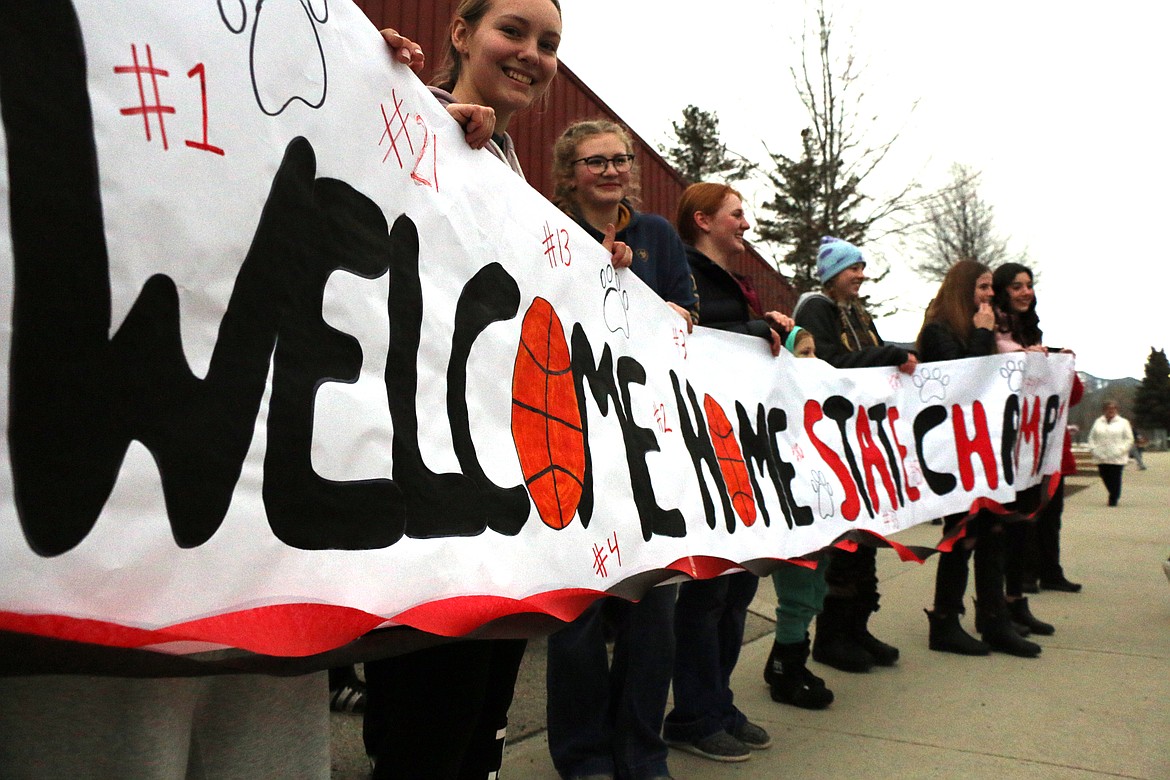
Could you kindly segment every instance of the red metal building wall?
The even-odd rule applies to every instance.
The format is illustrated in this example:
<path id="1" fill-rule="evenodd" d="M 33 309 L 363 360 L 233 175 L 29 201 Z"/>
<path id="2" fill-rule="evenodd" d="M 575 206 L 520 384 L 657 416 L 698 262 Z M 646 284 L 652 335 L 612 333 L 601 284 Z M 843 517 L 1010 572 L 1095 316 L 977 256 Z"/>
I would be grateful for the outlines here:
<path id="1" fill-rule="evenodd" d="M 529 183 L 548 197 L 553 191 L 551 176 L 551 150 L 554 142 L 564 128 L 576 120 L 602 117 L 621 122 L 620 118 L 562 62 L 550 90 L 547 107 L 531 109 L 516 116 L 508 128 Z M 425 83 L 429 81 L 447 49 L 449 24 L 456 4 L 455 0 L 354 0 L 378 28 L 390 27 L 399 30 L 420 44 L 426 53 L 427 65 L 420 77 Z M 662 215 L 673 223 L 679 198 L 686 183 L 651 145 L 631 130 L 641 173 L 641 209 Z M 742 258 L 740 271 L 751 276 L 766 307 L 791 312 L 796 295 L 783 276 L 752 250 Z"/>

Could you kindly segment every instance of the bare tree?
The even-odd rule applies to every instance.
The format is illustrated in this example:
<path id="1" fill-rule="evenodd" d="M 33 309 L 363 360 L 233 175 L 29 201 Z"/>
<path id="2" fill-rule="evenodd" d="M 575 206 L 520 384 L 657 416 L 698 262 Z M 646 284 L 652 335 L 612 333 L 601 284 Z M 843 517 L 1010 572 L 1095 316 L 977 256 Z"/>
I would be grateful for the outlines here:
<path id="1" fill-rule="evenodd" d="M 808 112 L 809 124 L 801 133 L 801 153 L 798 158 L 769 152 L 774 168 L 767 174 L 776 194 L 762 206 L 776 217 L 759 219 L 760 237 L 787 250 L 780 264 L 792 275 L 795 287 L 803 291 L 816 285 L 814 272 L 820 236 L 833 235 L 861 245 L 907 230 L 907 221 L 894 218 L 913 211 L 917 205 L 913 197 L 919 186 L 912 179 L 891 195 L 875 199 L 864 193 L 866 183 L 894 146 L 899 134 L 878 143 L 870 143 L 862 128 L 864 94 L 860 67 L 850 46 L 839 58 L 833 46 L 833 22 L 822 1 L 817 5 L 815 39 L 807 28 L 801 35 L 801 65 L 790 69 L 799 97 Z"/>
<path id="2" fill-rule="evenodd" d="M 1023 261 L 1023 255 L 1010 253 L 1007 240 L 995 231 L 993 207 L 980 197 L 978 190 L 979 179 L 981 174 L 957 162 L 952 166 L 950 183 L 923 201 L 923 218 L 917 230 L 919 254 L 924 258 L 915 265 L 916 271 L 927 280 L 940 281 L 955 262 L 962 259 L 972 259 L 993 268 L 1009 260 Z"/>

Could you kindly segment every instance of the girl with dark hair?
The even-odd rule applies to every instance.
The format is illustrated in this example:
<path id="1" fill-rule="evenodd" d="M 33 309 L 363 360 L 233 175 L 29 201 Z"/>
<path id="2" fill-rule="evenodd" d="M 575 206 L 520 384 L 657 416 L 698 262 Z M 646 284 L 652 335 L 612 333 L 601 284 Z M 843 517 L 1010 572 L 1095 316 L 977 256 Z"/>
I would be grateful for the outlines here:
<path id="1" fill-rule="evenodd" d="M 995 269 L 992 280 L 997 325 L 996 336 L 999 352 L 1020 351 L 1047 351 L 1042 344 L 1042 331 L 1039 327 L 1039 318 L 1037 314 L 1032 271 L 1020 263 L 1008 262 Z"/>
<path id="2" fill-rule="evenodd" d="M 981 511 L 967 521 L 966 536 L 955 541 L 952 548 L 938 555 L 933 611 L 926 611 L 930 622 L 929 646 L 932 650 L 968 655 L 986 655 L 993 649 L 1023 657 L 1033 657 L 1040 653 L 1041 647 L 1021 637 L 1012 626 L 1012 618 L 1020 619 L 1027 608 L 1027 599 L 1007 605 L 1004 594 L 1004 530 L 993 514 Z M 985 265 L 971 260 L 960 260 L 952 266 L 927 310 L 916 346 L 923 363 L 984 356 L 995 354 L 995 315 L 990 304 L 993 294 L 993 275 Z M 960 624 L 972 550 L 974 548 L 977 622 L 983 641 L 971 637 Z M 961 513 L 944 518 L 944 537 L 953 532 L 967 514 Z"/>
<path id="3" fill-rule="evenodd" d="M 1008 598 L 1022 597 L 1023 592 L 1037 592 L 1040 588 L 1074 593 L 1081 591 L 1082 585 L 1066 579 L 1060 560 L 1060 536 L 1064 499 L 1064 477 L 1076 473 L 1076 465 L 1071 448 L 1071 435 L 1066 431 L 1062 455 L 1061 475 L 1055 490 L 1038 515 L 1035 522 L 1011 529 L 1016 542 L 1009 541 L 1007 573 Z M 994 304 L 997 320 L 996 342 L 999 353 L 1018 351 L 1047 353 L 1051 351 L 1072 352 L 1046 348 L 1042 342 L 1043 333 L 1039 326 L 1032 271 L 1020 263 L 1005 263 L 996 269 L 993 275 Z M 1085 388 L 1078 376 L 1074 374 L 1069 406 L 1078 404 Z"/>

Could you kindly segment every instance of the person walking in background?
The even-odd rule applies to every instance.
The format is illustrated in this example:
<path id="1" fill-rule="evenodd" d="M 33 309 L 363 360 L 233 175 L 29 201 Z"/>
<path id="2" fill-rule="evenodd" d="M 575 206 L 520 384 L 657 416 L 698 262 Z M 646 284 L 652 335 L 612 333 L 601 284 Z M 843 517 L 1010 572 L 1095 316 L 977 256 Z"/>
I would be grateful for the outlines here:
<path id="1" fill-rule="evenodd" d="M 1129 458 L 1129 453 L 1135 439 L 1129 421 L 1119 415 L 1116 401 L 1106 400 L 1102 407 L 1102 414 L 1094 423 L 1089 432 L 1088 443 L 1093 460 L 1097 463 L 1099 475 L 1107 491 L 1109 507 L 1117 506 L 1121 494 L 1123 469 Z"/>
<path id="2" fill-rule="evenodd" d="M 1135 432 L 1135 442 L 1131 452 L 1131 456 L 1135 461 L 1139 470 L 1147 470 L 1143 460 L 1143 454 L 1144 450 L 1148 445 L 1148 440 L 1141 432 Z"/>
<path id="3" fill-rule="evenodd" d="M 676 657 L 673 675 L 674 707 L 664 720 L 663 734 L 669 745 L 716 761 L 747 761 L 752 751 L 769 747 L 772 739 L 763 728 L 751 722 L 735 705 L 729 682 L 741 650 L 747 613 L 758 586 L 758 577 L 748 572 L 739 572 L 681 584 L 675 612 Z M 759 317 L 759 299 L 748 280 L 730 270 L 730 262 L 745 250 L 743 234 L 751 227 L 744 215 L 741 195 L 728 185 L 706 182 L 689 185 L 679 201 L 677 225 L 698 290 L 702 325 L 760 337 L 768 341 L 774 356 L 784 347 L 778 329 L 787 333 L 794 323 L 788 317 L 772 310 Z"/>
<path id="4" fill-rule="evenodd" d="M 1042 626 L 1036 633 L 1044 633 L 1044 625 L 1031 616 L 1025 597 L 1007 603 L 1004 592 L 1005 567 L 1004 526 L 993 513 L 981 510 L 969 517 L 966 511 L 946 517 L 944 521 L 944 539 L 956 532 L 960 523 L 966 518 L 966 534 L 938 555 L 933 611 L 927 611 L 929 622 L 929 646 L 931 650 L 974 656 L 987 655 L 992 649 L 1021 657 L 1034 657 L 1041 652 L 1040 646 L 1021 637 L 1012 626 L 1012 620 L 1022 623 L 1034 622 Z M 985 356 L 996 353 L 995 316 L 991 303 L 994 294 L 992 272 L 984 265 L 972 260 L 960 260 L 951 267 L 927 310 L 917 343 L 919 356 L 924 363 Z M 962 628 L 960 618 L 965 612 L 964 600 L 968 578 L 968 563 L 974 549 L 977 625 L 983 640 L 975 639 Z"/>
<path id="5" fill-rule="evenodd" d="M 578 618 L 548 637 L 547 696 L 548 749 L 561 778 L 627 778 L 631 780 L 669 777 L 667 746 L 661 735 L 674 660 L 673 620 L 678 584 L 653 586 L 637 603 L 618 598 L 602 598 L 593 602 Z M 698 302 L 682 241 L 670 223 L 659 215 L 638 213 L 633 204 L 638 182 L 634 145 L 626 129 L 606 119 L 576 122 L 564 130 L 553 148 L 554 202 L 600 243 L 608 226 L 634 253 L 633 272 L 667 303 L 685 322 L 686 330 L 691 331 Z M 606 626 L 615 630 L 612 664 L 606 648 Z"/>
<path id="6" fill-rule="evenodd" d="M 866 263 L 860 249 L 846 241 L 826 235 L 821 242 L 815 269 L 824 291 L 804 293 L 799 299 L 794 314 L 795 323 L 813 333 L 817 356 L 837 368 L 896 366 L 902 373 L 913 374 L 918 356 L 906 349 L 883 341 L 858 296 Z M 869 617 L 879 609 L 879 598 L 875 548 L 861 544 L 854 553 L 831 547 L 826 554 L 828 565 L 826 580 L 828 589 L 822 612 L 818 616 L 812 654 L 817 661 L 847 672 L 868 672 L 874 665 L 893 666 L 899 658 L 899 649 L 877 639 L 868 630 Z"/>

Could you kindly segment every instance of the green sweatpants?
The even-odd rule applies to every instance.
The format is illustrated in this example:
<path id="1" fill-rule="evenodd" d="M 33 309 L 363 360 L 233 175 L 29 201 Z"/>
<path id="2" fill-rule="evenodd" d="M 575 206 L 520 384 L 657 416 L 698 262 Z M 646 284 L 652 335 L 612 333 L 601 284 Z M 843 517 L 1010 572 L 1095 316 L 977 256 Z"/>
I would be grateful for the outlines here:
<path id="1" fill-rule="evenodd" d="M 809 627 L 813 619 L 822 609 L 826 591 L 825 573 L 828 561 L 820 560 L 815 570 L 794 564 L 783 564 L 772 575 L 772 580 L 777 597 L 775 641 L 780 644 L 790 644 L 804 641 Z"/>

